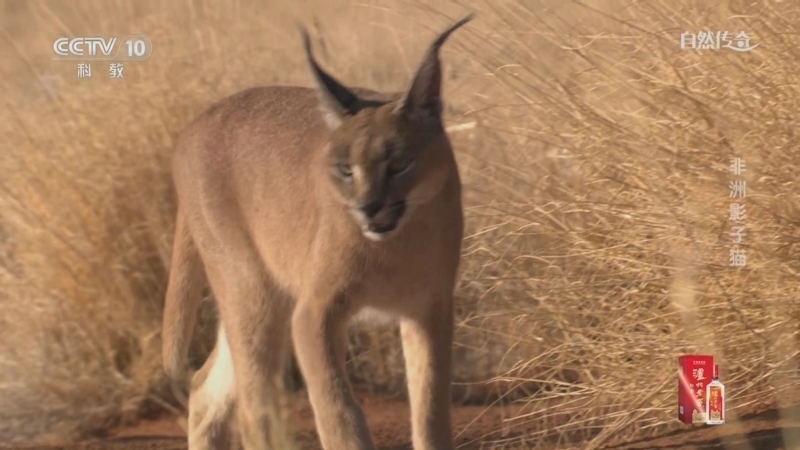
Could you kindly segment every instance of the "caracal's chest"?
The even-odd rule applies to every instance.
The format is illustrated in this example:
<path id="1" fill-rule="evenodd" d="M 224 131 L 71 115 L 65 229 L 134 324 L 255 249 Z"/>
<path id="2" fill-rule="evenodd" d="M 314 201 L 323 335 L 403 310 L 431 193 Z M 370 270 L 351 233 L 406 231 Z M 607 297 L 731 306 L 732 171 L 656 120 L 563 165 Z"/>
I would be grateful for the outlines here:
<path id="1" fill-rule="evenodd" d="M 377 319 L 381 315 L 395 316 L 404 315 L 416 309 L 415 304 L 426 303 L 431 296 L 446 296 L 451 295 L 458 263 L 459 245 L 460 237 L 441 235 L 433 239 L 399 248 L 397 253 L 388 255 L 368 270 L 353 293 L 356 298 L 351 299 L 357 304 L 362 305 L 362 313 L 359 318 Z"/>

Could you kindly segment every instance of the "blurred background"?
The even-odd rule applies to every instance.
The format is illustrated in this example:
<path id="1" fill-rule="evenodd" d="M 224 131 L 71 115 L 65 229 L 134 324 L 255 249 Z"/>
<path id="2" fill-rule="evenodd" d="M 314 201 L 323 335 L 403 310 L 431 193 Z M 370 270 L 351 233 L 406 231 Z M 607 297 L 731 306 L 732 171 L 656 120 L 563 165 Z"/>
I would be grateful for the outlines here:
<path id="1" fill-rule="evenodd" d="M 477 17 L 444 45 L 446 119 L 462 173 L 467 221 L 458 294 L 455 405 L 507 408 L 508 414 L 481 438 L 483 444 L 519 448 L 600 448 L 667 435 L 690 427 L 677 422 L 677 357 L 689 353 L 714 354 L 727 390 L 728 429 L 746 430 L 753 416 L 765 421 L 784 446 L 751 448 L 800 448 L 799 414 L 800 238 L 798 120 L 800 85 L 800 5 L 791 1 L 475 0 L 428 2 L 417 0 L 202 1 L 160 2 L 3 0 L 0 15 L 0 442 L 11 445 L 72 441 L 143 417 L 184 412 L 186 385 L 168 383 L 160 366 L 160 322 L 170 258 L 175 207 L 169 169 L 173 141 L 180 129 L 212 103 L 243 88 L 274 83 L 310 85 L 295 22 L 308 24 L 321 64 L 344 83 L 383 90 L 404 90 L 429 41 L 450 22 L 470 11 Z M 359 328 L 352 330 L 348 369 L 359 392 L 402 397 L 404 378 L 396 328 Z M 76 62 L 52 62 L 54 40 L 63 36 L 122 37 L 129 34 L 146 34 L 154 48 L 148 60 L 124 63 L 123 79 L 111 79 L 105 63 L 94 63 L 92 78 L 78 78 Z M 750 52 L 680 49 L 680 35 L 686 32 L 747 32 L 756 48 Z M 745 203 L 745 267 L 731 267 L 731 202 Z M 214 338 L 214 306 L 209 294 L 191 354 L 194 366 L 201 364 Z M 746 199 L 731 199 L 729 185 L 734 178 L 747 181 Z M 729 169 L 734 156 L 746 161 L 746 171 L 736 178 Z"/>

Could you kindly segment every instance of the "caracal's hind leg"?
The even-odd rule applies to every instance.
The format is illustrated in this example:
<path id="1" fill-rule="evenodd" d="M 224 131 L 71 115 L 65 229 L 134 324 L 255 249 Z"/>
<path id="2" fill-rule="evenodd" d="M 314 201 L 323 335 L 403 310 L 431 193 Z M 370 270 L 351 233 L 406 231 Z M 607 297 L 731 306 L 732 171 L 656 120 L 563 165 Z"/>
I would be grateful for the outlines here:
<path id="1" fill-rule="evenodd" d="M 192 376 L 189 400 L 188 442 L 189 450 L 235 450 L 235 432 L 231 427 L 232 412 L 234 408 L 235 390 L 235 383 L 230 350 L 224 328 L 220 326 L 215 347 L 201 368 Z"/>
<path id="2" fill-rule="evenodd" d="M 245 450 L 267 450 L 282 440 L 286 431 L 285 424 L 280 423 L 280 401 L 287 357 L 292 301 L 287 295 L 275 287 L 266 273 L 257 254 L 246 246 L 237 247 L 228 242 L 227 249 L 231 252 L 206 262 L 209 278 L 217 300 L 221 323 L 225 330 L 235 377 L 235 421 L 238 431 L 236 435 Z"/>
<path id="3" fill-rule="evenodd" d="M 412 438 L 414 450 L 454 450 L 451 426 L 451 383 L 453 332 L 453 303 L 452 294 L 448 292 L 440 295 L 432 295 L 411 315 L 401 320 L 401 333 L 412 421 Z"/>

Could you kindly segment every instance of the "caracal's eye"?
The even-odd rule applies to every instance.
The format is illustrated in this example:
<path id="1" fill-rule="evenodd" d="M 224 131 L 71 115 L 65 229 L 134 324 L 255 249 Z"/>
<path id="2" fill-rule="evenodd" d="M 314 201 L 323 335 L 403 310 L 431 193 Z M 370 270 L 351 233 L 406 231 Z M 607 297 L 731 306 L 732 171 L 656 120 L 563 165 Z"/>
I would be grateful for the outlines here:
<path id="1" fill-rule="evenodd" d="M 394 176 L 400 175 L 408 170 L 412 167 L 413 163 L 412 159 L 404 158 L 395 159 L 390 162 L 388 166 L 388 171 L 389 175 Z"/>
<path id="2" fill-rule="evenodd" d="M 353 176 L 352 168 L 349 164 L 343 163 L 337 163 L 335 167 L 336 170 L 339 175 L 345 178 L 349 178 Z"/>

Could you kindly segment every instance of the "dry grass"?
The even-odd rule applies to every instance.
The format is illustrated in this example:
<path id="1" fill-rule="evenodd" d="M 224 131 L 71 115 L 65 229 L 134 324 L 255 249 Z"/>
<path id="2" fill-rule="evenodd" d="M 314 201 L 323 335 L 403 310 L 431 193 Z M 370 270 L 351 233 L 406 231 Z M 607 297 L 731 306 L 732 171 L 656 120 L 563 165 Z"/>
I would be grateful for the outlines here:
<path id="1" fill-rule="evenodd" d="M 468 225 L 459 290 L 457 389 L 467 402 L 489 396 L 529 403 L 531 413 L 508 422 L 509 428 L 524 421 L 540 425 L 530 448 L 587 438 L 584 448 L 599 448 L 615 440 L 650 436 L 675 428 L 675 367 L 678 354 L 711 351 L 721 363 L 731 417 L 784 398 L 798 388 L 798 272 L 800 268 L 800 210 L 791 194 L 797 192 L 800 47 L 798 8 L 793 2 L 659 2 L 478 0 L 435 5 L 381 0 L 259 4 L 242 1 L 223 5 L 193 0 L 180 3 L 80 1 L 67 8 L 54 2 L 5 0 L 1 20 L 0 207 L 0 441 L 13 444 L 76 437 L 176 402 L 160 370 L 159 329 L 173 227 L 174 199 L 167 166 L 177 130 L 212 102 L 247 86 L 274 83 L 308 84 L 293 20 L 319 18 L 326 65 L 347 83 L 382 89 L 402 89 L 432 32 L 469 9 L 478 17 L 444 48 L 448 124 L 477 123 L 453 134 L 466 188 Z M 146 33 L 156 48 L 148 61 L 126 64 L 124 80 L 109 80 L 105 64 L 96 64 L 92 80 L 77 79 L 74 64 L 50 62 L 52 40 L 63 35 L 119 36 L 130 33 Z M 402 384 L 401 355 L 392 330 L 356 330 L 352 342 L 352 374 L 360 385 L 395 392 Z M 746 269 L 729 268 L 729 160 L 737 155 L 747 163 Z M 679 34 L 687 30 L 747 31 L 759 47 L 753 52 L 679 50 Z M 202 358 L 212 328 L 204 326 L 195 354 Z"/>

